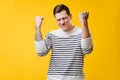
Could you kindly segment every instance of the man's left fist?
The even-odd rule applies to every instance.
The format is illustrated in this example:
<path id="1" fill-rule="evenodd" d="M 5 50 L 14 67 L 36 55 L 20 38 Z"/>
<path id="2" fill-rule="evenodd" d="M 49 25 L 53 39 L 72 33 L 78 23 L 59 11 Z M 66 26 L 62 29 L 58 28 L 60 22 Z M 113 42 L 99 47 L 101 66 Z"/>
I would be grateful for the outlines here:
<path id="1" fill-rule="evenodd" d="M 89 12 L 85 12 L 87 11 L 81 13 L 80 12 L 79 17 L 82 23 L 84 20 L 87 20 L 89 15 Z"/>

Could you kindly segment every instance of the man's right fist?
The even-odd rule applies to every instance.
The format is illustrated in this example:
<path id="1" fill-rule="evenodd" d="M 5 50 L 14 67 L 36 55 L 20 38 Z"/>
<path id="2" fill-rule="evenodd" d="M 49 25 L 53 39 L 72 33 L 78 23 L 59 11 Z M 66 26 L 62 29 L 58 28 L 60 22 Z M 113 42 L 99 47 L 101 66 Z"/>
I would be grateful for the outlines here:
<path id="1" fill-rule="evenodd" d="M 36 26 L 38 29 L 41 25 L 44 18 L 43 16 L 36 16 L 35 20 L 36 22 Z"/>

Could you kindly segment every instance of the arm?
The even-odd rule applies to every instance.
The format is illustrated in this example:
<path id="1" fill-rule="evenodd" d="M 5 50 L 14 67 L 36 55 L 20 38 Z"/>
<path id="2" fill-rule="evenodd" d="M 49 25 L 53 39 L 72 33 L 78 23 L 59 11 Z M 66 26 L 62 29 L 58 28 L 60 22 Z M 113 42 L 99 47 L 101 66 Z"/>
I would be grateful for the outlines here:
<path id="1" fill-rule="evenodd" d="M 79 16 L 82 26 L 82 34 L 81 45 L 83 52 L 83 53 L 87 54 L 85 53 L 90 53 L 93 49 L 92 39 L 91 35 L 89 31 L 88 24 L 88 19 L 89 13 L 87 12 L 81 12 L 83 13 L 79 14 Z"/>
<path id="2" fill-rule="evenodd" d="M 42 17 L 37 16 L 36 19 L 36 27 L 35 36 L 35 40 L 38 41 L 42 41 L 43 37 L 42 39 L 41 28 L 42 22 L 44 18 Z"/>
<path id="3" fill-rule="evenodd" d="M 88 26 L 88 20 L 87 22 L 89 14 L 88 12 L 81 12 L 83 13 L 79 14 L 79 16 L 82 26 L 82 38 L 86 38 L 90 37 L 90 34 Z"/>
<path id="4" fill-rule="evenodd" d="M 47 40 L 48 42 L 48 39 L 43 40 L 41 30 L 42 20 L 43 22 L 44 17 L 37 16 L 36 19 L 36 25 L 35 38 L 35 44 L 36 50 L 39 56 L 43 56 L 47 54 L 49 50 L 47 46 L 47 43 L 45 41 Z"/>

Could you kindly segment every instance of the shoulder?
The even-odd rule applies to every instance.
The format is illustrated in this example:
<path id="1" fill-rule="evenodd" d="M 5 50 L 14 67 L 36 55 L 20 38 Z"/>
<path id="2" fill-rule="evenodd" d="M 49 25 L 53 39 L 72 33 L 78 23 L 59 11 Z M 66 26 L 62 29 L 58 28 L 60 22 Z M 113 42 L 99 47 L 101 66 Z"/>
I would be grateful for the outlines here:
<path id="1" fill-rule="evenodd" d="M 61 33 L 60 29 L 55 29 L 57 30 L 53 30 L 49 32 L 49 34 L 54 35 L 59 35 Z"/>
<path id="2" fill-rule="evenodd" d="M 80 27 L 76 26 L 75 27 L 73 31 L 73 34 L 76 35 L 81 34 L 82 31 Z"/>
<path id="3" fill-rule="evenodd" d="M 59 33 L 59 30 L 53 30 L 49 32 L 46 34 L 47 39 L 48 38 L 51 38 L 55 36 Z"/>

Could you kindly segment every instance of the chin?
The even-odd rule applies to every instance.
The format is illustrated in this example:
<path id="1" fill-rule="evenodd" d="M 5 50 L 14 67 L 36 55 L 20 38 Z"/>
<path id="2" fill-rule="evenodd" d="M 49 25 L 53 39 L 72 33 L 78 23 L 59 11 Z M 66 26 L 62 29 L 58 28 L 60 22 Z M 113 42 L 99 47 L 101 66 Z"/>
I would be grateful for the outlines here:
<path id="1" fill-rule="evenodd" d="M 60 28 L 64 31 L 67 32 L 69 30 L 65 28 Z"/>

